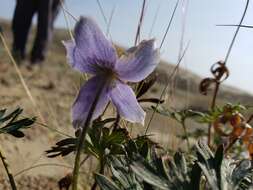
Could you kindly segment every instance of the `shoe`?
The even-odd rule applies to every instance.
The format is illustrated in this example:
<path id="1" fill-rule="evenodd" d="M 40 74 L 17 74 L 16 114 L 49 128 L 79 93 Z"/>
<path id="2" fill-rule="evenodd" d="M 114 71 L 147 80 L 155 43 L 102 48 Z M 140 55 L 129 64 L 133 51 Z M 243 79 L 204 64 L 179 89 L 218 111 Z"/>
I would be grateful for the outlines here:
<path id="1" fill-rule="evenodd" d="M 25 59 L 25 57 L 24 53 L 19 50 L 14 50 L 16 49 L 12 50 L 12 55 L 17 64 L 17 65 L 21 65 Z"/>
<path id="2" fill-rule="evenodd" d="M 45 59 L 46 58 L 42 55 L 36 55 L 36 56 L 32 54 L 30 60 L 31 64 L 33 65 L 37 64 L 41 64 Z"/>

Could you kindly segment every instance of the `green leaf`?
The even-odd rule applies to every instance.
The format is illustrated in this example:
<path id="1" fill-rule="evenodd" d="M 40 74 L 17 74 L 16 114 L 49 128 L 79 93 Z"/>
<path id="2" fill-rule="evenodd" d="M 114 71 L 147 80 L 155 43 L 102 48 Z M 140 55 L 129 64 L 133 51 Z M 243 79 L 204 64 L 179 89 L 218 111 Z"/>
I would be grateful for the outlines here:
<path id="1" fill-rule="evenodd" d="M 98 184 L 102 190 L 120 190 L 120 188 L 118 188 L 116 184 L 103 175 L 99 174 L 95 174 L 95 179 Z"/>

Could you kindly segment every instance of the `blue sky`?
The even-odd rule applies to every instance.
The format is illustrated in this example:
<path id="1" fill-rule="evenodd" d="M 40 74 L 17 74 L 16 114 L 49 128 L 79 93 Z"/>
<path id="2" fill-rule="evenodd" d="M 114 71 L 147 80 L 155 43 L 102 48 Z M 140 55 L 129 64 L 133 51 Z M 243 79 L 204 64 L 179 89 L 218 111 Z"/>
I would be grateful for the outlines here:
<path id="1" fill-rule="evenodd" d="M 246 2 L 246 0 L 189 0 L 189 5 L 186 20 L 186 26 L 184 44 L 190 41 L 189 49 L 183 62 L 182 67 L 189 69 L 202 76 L 210 76 L 209 71 L 210 66 L 215 62 L 224 59 L 229 45 L 233 36 L 235 29 L 234 27 L 217 27 L 216 24 L 238 24 Z M 107 18 L 109 18 L 114 6 L 115 10 L 110 29 L 110 33 L 113 41 L 117 42 L 125 46 L 133 46 L 140 11 L 142 4 L 142 0 L 100 0 Z M 239 34 L 227 64 L 230 70 L 231 74 L 226 83 L 230 85 L 234 85 L 249 92 L 253 93 L 253 79 L 252 68 L 253 60 L 252 54 L 253 46 L 253 29 L 242 29 Z M 173 10 L 176 0 L 147 0 L 147 7 L 141 37 L 143 39 L 148 38 L 154 16 L 158 7 L 160 7 L 156 23 L 151 36 L 156 38 L 159 45 Z M 172 25 L 161 52 L 163 58 L 170 62 L 175 63 L 177 60 L 179 49 L 180 39 L 182 28 L 182 2 L 187 0 L 181 0 Z M 70 12 L 77 17 L 81 15 L 87 15 L 94 18 L 99 24 L 104 31 L 106 31 L 106 24 L 99 9 L 96 0 L 66 0 L 67 7 Z M 1 4 L 0 11 L 0 17 L 4 17 L 11 18 L 15 4 L 15 0 L 8 0 Z M 251 3 L 247 14 L 245 20 L 244 24 L 253 25 L 253 4 Z M 65 24 L 63 15 L 59 15 L 56 25 L 64 28 Z"/>

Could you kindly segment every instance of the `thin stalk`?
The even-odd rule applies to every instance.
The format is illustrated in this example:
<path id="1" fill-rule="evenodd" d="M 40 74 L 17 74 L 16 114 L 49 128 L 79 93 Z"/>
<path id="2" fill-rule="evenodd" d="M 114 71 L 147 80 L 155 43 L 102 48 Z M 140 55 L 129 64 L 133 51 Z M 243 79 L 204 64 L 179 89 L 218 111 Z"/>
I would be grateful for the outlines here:
<path id="1" fill-rule="evenodd" d="M 90 155 L 88 155 L 81 161 L 80 166 L 80 167 L 89 159 Z"/>
<path id="2" fill-rule="evenodd" d="M 215 104 L 216 106 L 216 101 L 219 89 L 221 83 L 220 82 L 216 82 L 215 84 L 215 88 L 212 100 L 211 106 L 211 110 L 214 110 Z M 211 147 L 211 132 L 212 126 L 213 125 L 209 124 L 208 129 L 208 146 Z"/>
<path id="3" fill-rule="evenodd" d="M 156 23 L 157 19 L 161 4 L 159 4 L 156 10 L 154 18 L 152 22 L 152 23 L 148 37 L 149 38 L 151 38 L 151 36 L 153 32 L 154 27 Z"/>
<path id="4" fill-rule="evenodd" d="M 104 174 L 105 164 L 103 156 L 100 160 L 100 165 L 99 174 Z M 97 182 L 95 181 L 91 188 L 91 190 L 96 190 L 97 186 Z"/>
<path id="5" fill-rule="evenodd" d="M 116 120 L 115 121 L 113 125 L 113 131 L 115 131 L 117 129 L 121 118 L 119 113 L 117 112 Z"/>
<path id="6" fill-rule="evenodd" d="M 112 17 L 113 18 L 115 12 L 116 6 L 114 6 L 111 12 L 108 23 L 107 28 L 106 35 L 108 36 L 110 33 L 110 29 L 112 21 Z"/>
<path id="7" fill-rule="evenodd" d="M 244 11 L 242 15 L 241 19 L 237 28 L 234 35 L 230 45 L 227 53 L 225 59 L 224 63 L 225 65 L 227 61 L 232 49 L 236 38 L 241 27 L 242 23 L 244 19 L 248 8 L 249 2 L 249 0 L 247 0 Z"/>
<path id="8" fill-rule="evenodd" d="M 31 167 L 26 168 L 20 171 L 15 174 L 14 173 L 14 177 L 18 176 L 24 173 L 25 172 L 26 172 L 39 167 L 44 167 L 48 166 L 53 167 L 51 166 L 57 167 L 61 167 L 71 169 L 73 169 L 73 167 L 67 165 L 55 163 L 46 163 L 42 164 L 38 164 Z"/>
<path id="9" fill-rule="evenodd" d="M 78 142 L 77 150 L 75 160 L 73 174 L 73 183 L 72 190 L 77 190 L 78 182 L 79 173 L 80 163 L 81 154 L 85 139 L 86 134 L 89 127 L 91 126 L 92 122 L 92 116 L 95 109 L 97 105 L 99 98 L 100 95 L 103 89 L 103 85 L 102 85 L 97 92 L 95 96 L 94 102 L 93 102 L 88 114 L 87 118 L 82 128 L 81 134 L 79 135 Z"/>
<path id="10" fill-rule="evenodd" d="M 146 0 L 143 0 L 141 12 L 140 17 L 138 24 L 137 30 L 135 38 L 135 43 L 134 43 L 136 46 L 140 38 L 140 34 L 141 28 L 143 22 L 145 9 L 146 5 Z"/>
<path id="11" fill-rule="evenodd" d="M 249 25 L 243 25 L 229 24 L 225 24 L 223 25 L 215 25 L 218 26 L 231 27 L 236 27 L 240 26 L 242 28 L 251 28 L 252 30 L 253 26 Z"/>
<path id="12" fill-rule="evenodd" d="M 185 121 L 183 121 L 182 124 L 185 135 L 186 140 L 187 144 L 188 152 L 190 151 L 190 144 L 188 135 L 187 128 L 185 124 Z"/>
<path id="13" fill-rule="evenodd" d="M 232 50 L 234 44 L 237 36 L 241 27 L 242 23 L 244 19 L 248 8 L 249 2 L 249 0 L 247 0 L 244 10 L 244 11 L 241 18 L 234 35 L 227 52 L 226 56 L 225 57 L 224 64 L 225 66 Z M 217 82 L 215 88 L 211 105 L 211 109 L 213 110 L 216 104 L 216 100 L 220 85 L 220 82 Z M 208 130 L 208 144 L 210 147 L 211 139 L 211 129 L 212 125 L 210 123 Z"/>
<path id="14" fill-rule="evenodd" d="M 178 0 L 175 6 L 172 14 L 170 18 L 169 23 L 167 27 L 164 35 L 162 41 L 160 45 L 160 49 L 161 49 L 166 38 L 168 32 L 171 26 L 174 16 L 178 6 L 179 2 L 179 0 Z"/>
<path id="15" fill-rule="evenodd" d="M 64 19 L 65 17 L 66 26 L 68 30 L 69 36 L 71 37 L 72 41 L 74 41 L 74 37 L 72 31 L 71 32 L 69 21 L 67 16 L 66 13 L 70 13 L 64 8 L 64 4 L 62 0 L 60 0 L 60 4 L 63 11 Z M 70 15 L 72 16 L 73 15 L 69 14 Z M 73 18 L 75 17 L 71 17 Z"/>
<path id="16" fill-rule="evenodd" d="M 3 164 L 6 172 L 9 179 L 9 180 L 12 190 L 17 190 L 17 189 L 14 178 L 9 168 L 9 166 L 7 162 L 6 157 L 4 156 L 2 151 L 0 149 L 0 157 Z"/>
<path id="17" fill-rule="evenodd" d="M 109 18 L 109 22 L 105 14 L 104 9 L 102 6 L 102 3 L 101 5 L 100 0 L 96 0 L 98 6 L 101 14 L 106 25 L 106 29 L 108 32 L 108 34 L 107 34 L 109 37 L 111 41 L 113 41 L 112 38 L 111 34 L 110 33 L 110 29 L 109 31 L 110 28 L 110 23 L 111 25 L 110 21 L 111 23 L 110 19 L 111 20 L 114 13 L 114 9 L 111 15 L 111 18 Z"/>
<path id="18" fill-rule="evenodd" d="M 167 90 L 171 80 L 179 67 L 181 62 L 183 59 L 188 49 L 189 45 L 189 42 L 184 50 L 180 60 L 179 60 L 174 69 L 168 78 L 168 82 L 167 83 L 163 89 L 159 98 L 159 100 L 162 100 L 162 98 L 165 94 Z M 148 123 L 144 134 L 146 135 L 150 127 L 152 121 L 154 117 L 156 112 L 155 110 L 157 110 L 159 103 L 160 102 L 158 102 L 155 107 L 155 108 L 152 113 L 152 114 Z"/>
<path id="19" fill-rule="evenodd" d="M 5 39 L 4 33 L 2 32 L 0 32 L 0 37 L 4 47 L 14 67 L 17 74 L 24 89 L 31 102 L 39 116 L 43 123 L 44 121 L 45 123 L 45 120 L 40 111 L 38 108 L 38 106 L 29 89 L 24 79 L 24 78 L 21 73 L 20 69 L 19 69 L 17 64 L 9 48 Z"/>

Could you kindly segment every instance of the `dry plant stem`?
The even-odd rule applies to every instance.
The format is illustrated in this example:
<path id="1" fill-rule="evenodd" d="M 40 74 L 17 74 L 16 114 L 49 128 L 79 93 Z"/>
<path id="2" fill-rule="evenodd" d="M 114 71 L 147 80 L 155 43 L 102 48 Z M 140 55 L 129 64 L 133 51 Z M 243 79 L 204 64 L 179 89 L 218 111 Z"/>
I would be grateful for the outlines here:
<path id="1" fill-rule="evenodd" d="M 161 49 L 163 45 L 166 38 L 168 32 L 171 26 L 174 16 L 178 6 L 179 2 L 179 0 L 178 0 L 175 6 L 171 17 L 170 18 L 169 23 L 167 27 L 164 35 L 162 41 L 160 45 L 160 49 Z"/>
<path id="2" fill-rule="evenodd" d="M 80 166 L 80 167 L 89 159 L 90 155 L 88 155 L 81 161 Z"/>
<path id="3" fill-rule="evenodd" d="M 74 41 L 74 37 L 72 32 L 69 26 L 69 21 L 67 17 L 66 12 L 68 13 L 66 9 L 64 8 L 64 4 L 62 0 L 60 0 L 61 7 L 63 11 L 64 18 L 66 23 L 66 27 L 68 28 L 68 32 L 72 40 Z"/>
<path id="4" fill-rule="evenodd" d="M 134 43 L 136 46 L 140 38 L 140 34 L 141 28 L 143 22 L 145 9 L 146 5 L 146 0 L 143 0 L 142 8 L 140 17 L 138 25 L 136 34 L 135 39 L 135 43 Z"/>
<path id="5" fill-rule="evenodd" d="M 39 116 L 43 123 L 44 122 L 45 124 L 45 119 L 43 117 L 41 113 L 38 109 L 38 108 L 37 104 L 32 95 L 22 75 L 19 69 L 15 60 L 12 55 L 10 50 L 8 46 L 3 33 L 1 32 L 0 31 L 0 36 L 1 40 L 3 43 L 5 49 L 8 55 L 11 60 L 11 62 L 12 62 L 18 76 L 20 80 L 23 87 L 24 87 L 25 91 L 33 105 L 36 109 L 37 112 Z"/>
<path id="6" fill-rule="evenodd" d="M 233 138 L 233 142 L 232 140 L 229 145 L 225 148 L 224 153 L 227 153 L 230 148 L 235 144 L 238 139 L 239 138 L 235 138 L 234 140 Z"/>
<path id="7" fill-rule="evenodd" d="M 115 122 L 113 125 L 113 131 L 114 131 L 118 128 L 119 124 L 121 118 L 119 113 L 117 111 L 117 114 Z"/>
<path id="8" fill-rule="evenodd" d="M 223 25 L 215 25 L 218 26 L 223 26 L 227 27 L 225 26 L 232 27 L 236 27 L 240 26 L 242 28 L 253 28 L 253 26 L 249 25 L 238 25 L 234 24 L 228 25 L 230 24 L 226 25 L 227 24 Z"/>
<path id="9" fill-rule="evenodd" d="M 216 101 L 219 89 L 221 83 L 220 82 L 216 82 L 215 84 L 215 88 L 212 100 L 211 106 L 211 110 L 213 111 L 216 104 Z M 211 131 L 212 127 L 212 124 L 209 124 L 208 129 L 208 146 L 211 147 L 211 137 L 212 129 Z"/>
<path id="10" fill-rule="evenodd" d="M 253 117 L 253 115 L 251 115 L 247 121 L 246 123 L 250 123 L 252 121 Z"/>
<path id="11" fill-rule="evenodd" d="M 163 89 L 159 98 L 160 102 L 162 99 L 162 98 L 165 94 L 169 85 L 171 80 L 178 69 L 182 60 L 184 57 L 189 46 L 189 42 L 184 50 L 182 55 L 175 67 L 171 74 L 168 78 L 168 82 L 167 83 Z M 154 111 L 153 111 L 149 121 L 148 123 L 144 134 L 146 135 L 150 127 L 152 121 L 154 117 L 156 112 L 155 110 L 158 108 L 159 102 L 158 102 L 155 107 Z"/>
<path id="12" fill-rule="evenodd" d="M 244 11 L 242 15 L 241 19 L 237 28 L 234 35 L 231 43 L 228 50 L 227 54 L 225 58 L 224 64 L 226 64 L 227 61 L 230 54 L 236 38 L 241 27 L 243 21 L 245 17 L 249 4 L 249 0 L 247 0 Z"/>
<path id="13" fill-rule="evenodd" d="M 238 25 L 232 40 L 225 58 L 224 63 L 225 64 L 226 64 L 232 49 L 234 44 L 239 31 L 241 27 L 243 21 L 245 17 L 248 8 L 249 2 L 249 0 L 247 0 L 241 19 L 239 23 L 239 25 Z M 214 92 L 211 106 L 211 110 L 213 110 L 216 104 L 216 100 L 220 85 L 220 83 L 218 80 L 215 85 L 217 86 L 215 86 L 215 90 Z M 210 123 L 208 130 L 208 144 L 210 148 L 211 142 L 211 130 L 212 126 Z"/>
<path id="14" fill-rule="evenodd" d="M 0 148 L 0 157 L 3 164 L 6 172 L 9 179 L 9 180 L 12 190 L 17 190 L 14 178 L 10 170 L 9 171 L 9 166 L 7 162 L 6 157 L 4 156 L 2 151 L 1 150 Z"/>
<path id="15" fill-rule="evenodd" d="M 73 175 L 73 183 L 72 190 L 77 190 L 78 184 L 79 171 L 80 165 L 80 160 L 81 154 L 85 139 L 86 134 L 89 127 L 91 126 L 92 122 L 92 116 L 95 109 L 97 105 L 99 98 L 100 95 L 102 91 L 104 86 L 102 84 L 98 90 L 95 96 L 94 102 L 93 102 L 88 114 L 87 118 L 83 126 L 82 125 L 82 129 L 81 133 L 78 138 L 78 142 L 77 149 L 74 166 Z"/>
<path id="16" fill-rule="evenodd" d="M 18 176 L 22 174 L 23 174 L 23 173 L 36 168 L 40 167 L 44 167 L 48 166 L 53 167 L 51 166 L 57 167 L 61 167 L 69 169 L 73 169 L 73 167 L 67 165 L 55 163 L 46 163 L 42 164 L 38 164 L 24 169 L 20 171 L 15 174 L 14 173 L 14 177 Z M 83 171 L 82 173 L 84 173 Z"/>
<path id="17" fill-rule="evenodd" d="M 151 36 L 153 32 L 154 27 L 156 23 L 157 19 L 161 4 L 159 4 L 156 10 L 154 18 L 152 22 L 152 23 L 148 37 L 149 38 L 151 38 Z"/>

